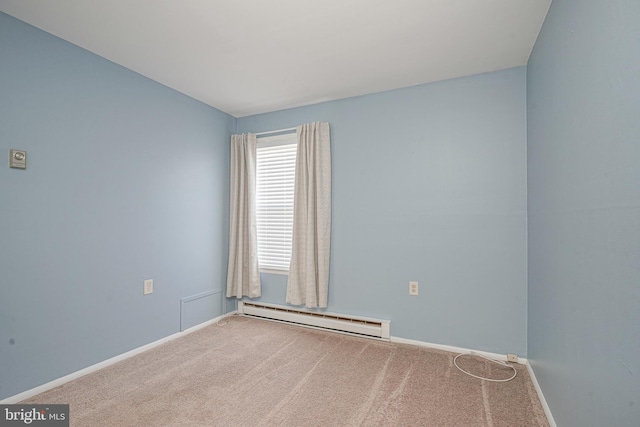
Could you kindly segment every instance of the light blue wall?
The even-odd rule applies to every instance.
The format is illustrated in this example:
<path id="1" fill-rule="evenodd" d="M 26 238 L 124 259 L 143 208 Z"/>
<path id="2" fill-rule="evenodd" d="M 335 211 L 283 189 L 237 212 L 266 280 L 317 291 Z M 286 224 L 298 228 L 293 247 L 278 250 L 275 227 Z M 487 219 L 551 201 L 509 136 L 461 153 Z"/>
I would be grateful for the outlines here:
<path id="1" fill-rule="evenodd" d="M 0 399 L 20 392 L 178 331 L 180 326 L 180 298 L 222 288 L 226 275 L 228 220 L 228 141 L 236 123 L 236 119 L 63 41 L 0 13 Z M 7 160 L 10 147 L 28 150 L 27 170 L 8 169 Z M 142 280 L 153 277 L 156 291 L 149 297 L 142 296 Z M 220 312 L 224 300 L 220 293 Z"/>
<path id="2" fill-rule="evenodd" d="M 554 0 L 528 65 L 529 297 L 529 358 L 558 426 L 640 426 L 640 3 L 636 0 L 585 1 L 580 0 Z"/>
<path id="3" fill-rule="evenodd" d="M 527 280 L 526 249 L 526 69 L 522 67 L 508 70 L 238 119 L 238 130 L 256 132 L 290 127 L 313 121 L 327 121 L 331 125 L 333 213 L 329 311 L 391 319 L 393 336 L 504 353 L 510 352 L 526 355 Z M 263 301 L 284 304 L 286 276 L 263 275 Z M 408 293 L 408 281 L 420 282 L 420 296 L 411 298 Z"/>

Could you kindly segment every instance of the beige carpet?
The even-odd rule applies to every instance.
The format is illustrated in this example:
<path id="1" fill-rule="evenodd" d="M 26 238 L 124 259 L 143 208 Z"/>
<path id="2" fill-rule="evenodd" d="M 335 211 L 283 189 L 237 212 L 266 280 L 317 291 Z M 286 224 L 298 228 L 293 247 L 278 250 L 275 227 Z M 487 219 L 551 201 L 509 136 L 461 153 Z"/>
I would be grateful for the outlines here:
<path id="1" fill-rule="evenodd" d="M 453 364 L 454 353 L 348 336 L 244 317 L 234 316 L 218 325 L 208 326 L 188 335 L 29 399 L 23 403 L 69 403 L 71 426 L 506 426 L 510 427 L 549 426 L 525 366 L 517 365 L 517 378 L 507 383 L 491 383 L 470 377 L 457 370 Z M 508 378 L 512 373 L 510 369 L 465 356 L 457 360 L 461 366 L 477 374 L 498 378 Z"/>

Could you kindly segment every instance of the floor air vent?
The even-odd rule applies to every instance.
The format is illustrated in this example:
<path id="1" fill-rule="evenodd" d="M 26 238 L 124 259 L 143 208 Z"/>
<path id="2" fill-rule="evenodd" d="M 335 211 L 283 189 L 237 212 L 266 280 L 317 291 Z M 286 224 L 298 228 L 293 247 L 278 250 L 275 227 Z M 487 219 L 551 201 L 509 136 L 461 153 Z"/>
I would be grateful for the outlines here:
<path id="1" fill-rule="evenodd" d="M 382 339 L 386 340 L 390 340 L 390 321 L 367 318 L 363 317 L 321 312 L 314 312 L 293 308 L 269 304 L 244 301 L 238 301 L 238 313 L 245 315 L 297 324 L 297 325 L 328 330 L 337 332 Z"/>

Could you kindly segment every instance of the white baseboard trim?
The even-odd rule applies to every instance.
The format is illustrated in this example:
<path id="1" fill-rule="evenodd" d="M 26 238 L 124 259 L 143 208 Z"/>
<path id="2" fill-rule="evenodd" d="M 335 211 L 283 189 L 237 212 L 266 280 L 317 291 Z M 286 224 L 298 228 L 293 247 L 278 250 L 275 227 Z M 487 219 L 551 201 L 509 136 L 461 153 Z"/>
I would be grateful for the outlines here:
<path id="1" fill-rule="evenodd" d="M 439 344 L 430 343 L 426 342 L 396 337 L 391 337 L 389 341 L 403 344 L 407 344 L 436 349 L 456 353 L 468 353 L 472 352 L 483 356 L 502 361 L 507 361 L 507 357 L 506 355 L 465 348 Z M 527 359 L 522 357 L 518 356 L 518 364 L 527 365 Z"/>
<path id="2" fill-rule="evenodd" d="M 84 376 L 151 349 L 163 344 L 191 333 L 202 328 L 218 322 L 223 319 L 237 313 L 237 311 L 233 311 L 220 316 L 187 329 L 181 332 L 178 332 L 153 342 L 134 349 L 67 375 L 36 387 L 13 396 L 0 400 L 0 404 L 13 404 L 29 398 Z"/>
<path id="3" fill-rule="evenodd" d="M 557 427 L 554 419 L 550 409 L 543 394 L 532 367 L 527 360 L 526 366 L 530 377 L 532 381 L 548 421 L 551 427 Z"/>

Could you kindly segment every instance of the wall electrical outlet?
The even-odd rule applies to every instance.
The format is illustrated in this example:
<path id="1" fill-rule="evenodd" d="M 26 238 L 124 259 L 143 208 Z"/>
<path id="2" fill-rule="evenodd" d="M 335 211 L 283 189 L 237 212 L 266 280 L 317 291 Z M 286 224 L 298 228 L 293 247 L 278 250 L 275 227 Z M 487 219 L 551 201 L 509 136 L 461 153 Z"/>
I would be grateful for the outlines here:
<path id="1" fill-rule="evenodd" d="M 518 356 L 515 354 L 507 354 L 507 361 L 510 362 L 514 363 L 518 363 Z"/>
<path id="2" fill-rule="evenodd" d="M 9 163 L 9 167 L 11 168 L 26 169 L 27 154 L 25 150 L 10 149 Z"/>
<path id="3" fill-rule="evenodd" d="M 412 281 L 410 282 L 409 283 L 409 294 L 413 296 L 417 296 L 419 293 L 419 286 L 418 282 L 414 282 Z"/>
<path id="4" fill-rule="evenodd" d="M 152 294 L 153 292 L 153 279 L 146 279 L 148 280 L 144 280 L 143 294 L 145 295 Z"/>

